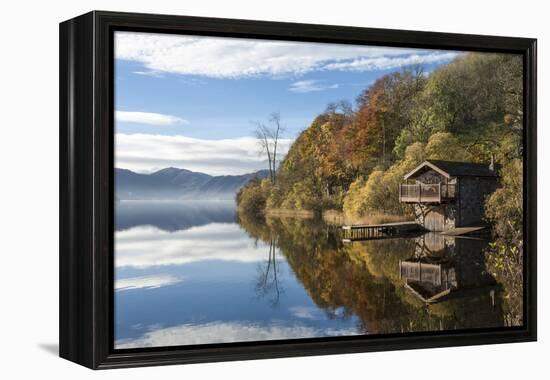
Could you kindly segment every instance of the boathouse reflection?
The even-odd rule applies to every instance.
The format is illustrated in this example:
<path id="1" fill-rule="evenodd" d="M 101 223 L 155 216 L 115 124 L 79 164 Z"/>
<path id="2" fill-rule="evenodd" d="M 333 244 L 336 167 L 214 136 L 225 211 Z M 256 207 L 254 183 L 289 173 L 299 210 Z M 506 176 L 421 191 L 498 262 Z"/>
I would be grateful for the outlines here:
<path id="1" fill-rule="evenodd" d="M 483 252 L 487 244 L 485 239 L 474 237 L 456 237 L 433 233 L 429 233 L 416 238 L 414 255 L 408 259 L 399 261 L 399 276 L 403 281 L 406 288 L 421 300 L 428 303 L 435 302 L 457 291 L 495 286 L 497 281 L 486 271 Z M 491 294 L 494 303 L 494 289 L 488 289 Z"/>

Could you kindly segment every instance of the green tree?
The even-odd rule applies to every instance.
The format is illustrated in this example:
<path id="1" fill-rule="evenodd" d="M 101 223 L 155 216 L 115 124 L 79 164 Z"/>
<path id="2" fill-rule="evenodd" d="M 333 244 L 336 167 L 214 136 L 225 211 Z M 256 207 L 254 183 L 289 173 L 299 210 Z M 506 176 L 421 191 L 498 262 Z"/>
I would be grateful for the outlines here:
<path id="1" fill-rule="evenodd" d="M 465 148 L 461 146 L 459 140 L 450 133 L 446 132 L 437 132 L 430 136 L 425 148 L 425 155 L 427 159 L 457 161 L 471 161 L 472 158 Z"/>
<path id="2" fill-rule="evenodd" d="M 353 184 L 353 191 L 349 191 L 344 199 L 344 211 L 352 215 L 363 216 L 373 213 L 385 213 L 399 215 L 409 214 L 413 211 L 409 207 L 399 202 L 397 188 L 403 181 L 404 175 L 425 160 L 424 145 L 420 143 L 414 143 L 406 149 L 405 156 L 403 160 L 397 162 L 385 171 L 380 170 L 376 170 L 372 172 L 366 181 L 361 180 Z"/>
<path id="3" fill-rule="evenodd" d="M 494 240 L 490 245 L 487 257 L 487 266 L 489 270 L 503 286 L 504 292 L 506 320 L 507 325 L 514 326 L 521 325 L 523 320 L 523 180 L 523 164 L 521 160 L 515 159 L 504 165 L 501 171 L 501 186 L 486 200 L 486 216 L 493 226 Z"/>
<path id="4" fill-rule="evenodd" d="M 259 215 L 264 213 L 267 199 L 270 194 L 272 185 L 271 184 L 271 179 L 267 178 L 262 180 L 254 179 L 250 181 L 237 192 L 236 197 L 236 203 L 239 208 L 252 214 Z"/>

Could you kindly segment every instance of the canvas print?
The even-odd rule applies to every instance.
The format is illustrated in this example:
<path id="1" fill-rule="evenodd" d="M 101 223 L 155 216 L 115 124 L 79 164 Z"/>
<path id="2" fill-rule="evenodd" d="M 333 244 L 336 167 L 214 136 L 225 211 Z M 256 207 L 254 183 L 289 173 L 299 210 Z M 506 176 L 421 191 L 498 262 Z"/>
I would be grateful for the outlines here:
<path id="1" fill-rule="evenodd" d="M 129 32 L 116 32 L 114 36 L 114 140 L 114 349 L 182 346 L 363 335 L 406 334 L 443 331 L 509 329 L 523 325 L 523 57 L 509 54 Z"/>

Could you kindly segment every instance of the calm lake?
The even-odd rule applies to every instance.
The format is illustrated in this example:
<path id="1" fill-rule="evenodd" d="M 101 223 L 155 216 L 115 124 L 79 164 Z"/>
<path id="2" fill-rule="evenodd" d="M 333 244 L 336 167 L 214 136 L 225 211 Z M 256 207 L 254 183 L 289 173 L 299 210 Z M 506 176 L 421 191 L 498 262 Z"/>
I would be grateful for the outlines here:
<path id="1" fill-rule="evenodd" d="M 488 242 L 479 238 L 470 239 L 447 237 L 433 233 L 408 237 L 344 243 L 337 228 L 318 221 L 288 218 L 264 220 L 236 213 L 234 202 L 214 201 L 121 201 L 116 206 L 115 261 L 115 348 L 125 348 L 184 345 L 362 334 L 379 334 L 504 326 L 501 287 L 485 269 L 484 250 Z"/>

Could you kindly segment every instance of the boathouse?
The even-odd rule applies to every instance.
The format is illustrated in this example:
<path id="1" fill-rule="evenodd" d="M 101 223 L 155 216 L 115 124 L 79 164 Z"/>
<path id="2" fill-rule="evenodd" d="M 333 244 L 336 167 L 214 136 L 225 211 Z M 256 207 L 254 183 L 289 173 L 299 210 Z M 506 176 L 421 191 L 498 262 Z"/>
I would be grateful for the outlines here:
<path id="1" fill-rule="evenodd" d="M 483 164 L 433 160 L 427 160 L 404 176 L 405 183 L 399 185 L 399 201 L 414 205 L 415 216 L 416 222 L 420 224 L 426 229 L 432 231 L 446 231 L 461 227 L 478 226 L 484 225 L 484 206 L 486 197 L 496 190 L 498 183 L 498 174 L 494 164 Z"/>

